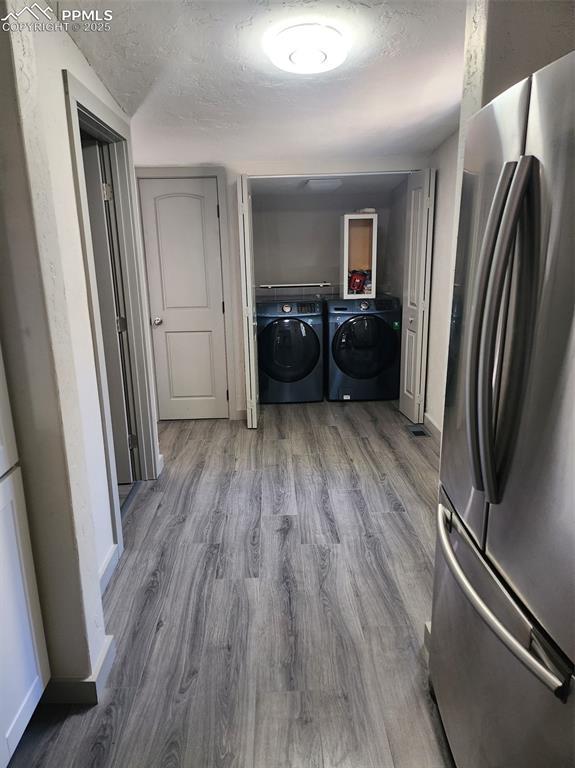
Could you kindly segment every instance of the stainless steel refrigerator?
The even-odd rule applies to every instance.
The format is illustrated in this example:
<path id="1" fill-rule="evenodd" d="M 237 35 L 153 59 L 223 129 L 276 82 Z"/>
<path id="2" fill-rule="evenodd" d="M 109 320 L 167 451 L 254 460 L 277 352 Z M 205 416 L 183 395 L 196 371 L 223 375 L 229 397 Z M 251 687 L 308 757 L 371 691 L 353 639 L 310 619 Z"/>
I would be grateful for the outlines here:
<path id="1" fill-rule="evenodd" d="M 441 481 L 430 654 L 430 679 L 457 768 L 575 768 L 575 409 L 575 56 L 573 52 L 514 86 L 477 113 L 469 124 L 466 143 L 453 301 L 440 477 Z"/>

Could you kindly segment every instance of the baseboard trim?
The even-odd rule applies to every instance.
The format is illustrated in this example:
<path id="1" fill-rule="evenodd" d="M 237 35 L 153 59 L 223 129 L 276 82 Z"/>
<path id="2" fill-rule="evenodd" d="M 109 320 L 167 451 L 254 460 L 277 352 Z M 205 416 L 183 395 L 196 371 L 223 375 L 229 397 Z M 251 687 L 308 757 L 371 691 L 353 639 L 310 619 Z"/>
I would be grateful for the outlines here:
<path id="1" fill-rule="evenodd" d="M 96 664 L 95 670 L 91 676 L 83 679 L 67 678 L 51 678 L 41 700 L 46 703 L 59 703 L 95 705 L 99 702 L 116 655 L 116 647 L 113 635 L 105 635 L 102 651 Z"/>
<path id="2" fill-rule="evenodd" d="M 423 422 L 431 437 L 434 439 L 438 446 L 440 445 L 441 441 L 441 430 L 438 426 L 429 415 L 425 412 Z"/>
<path id="3" fill-rule="evenodd" d="M 120 549 L 117 543 L 110 548 L 108 555 L 101 568 L 99 573 L 100 587 L 101 594 L 104 594 L 105 591 L 118 563 L 120 556 Z"/>
<path id="4" fill-rule="evenodd" d="M 165 464 L 164 457 L 161 453 L 157 455 L 156 466 L 157 477 L 155 479 L 159 478 L 164 468 Z"/>
<path id="5" fill-rule="evenodd" d="M 121 507 L 121 515 L 123 520 L 127 514 L 134 503 L 138 495 L 140 489 L 142 485 L 146 481 L 138 480 L 133 483 L 132 488 L 126 497 Z"/>

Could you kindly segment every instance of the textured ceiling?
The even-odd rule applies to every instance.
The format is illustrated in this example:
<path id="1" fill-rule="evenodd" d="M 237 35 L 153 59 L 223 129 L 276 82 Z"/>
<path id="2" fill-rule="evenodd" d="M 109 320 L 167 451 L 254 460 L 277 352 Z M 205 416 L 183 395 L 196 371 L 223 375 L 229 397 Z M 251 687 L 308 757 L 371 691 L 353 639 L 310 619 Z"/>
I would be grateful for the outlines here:
<path id="1" fill-rule="evenodd" d="M 118 102 L 132 115 L 136 162 L 196 162 L 241 165 L 244 161 L 299 160 L 303 157 L 369 160 L 391 154 L 430 152 L 456 128 L 461 89 L 465 11 L 465 0 L 387 2 L 379 0 L 238 0 L 231 2 L 182 0 L 126 2 L 82 0 L 74 6 L 113 8 L 112 31 L 72 33 L 73 38 Z M 351 30 L 354 42 L 346 63 L 336 70 L 318 75 L 292 75 L 276 69 L 263 54 L 260 40 L 268 27 L 284 19 L 304 18 L 318 14 L 343 23 Z"/>

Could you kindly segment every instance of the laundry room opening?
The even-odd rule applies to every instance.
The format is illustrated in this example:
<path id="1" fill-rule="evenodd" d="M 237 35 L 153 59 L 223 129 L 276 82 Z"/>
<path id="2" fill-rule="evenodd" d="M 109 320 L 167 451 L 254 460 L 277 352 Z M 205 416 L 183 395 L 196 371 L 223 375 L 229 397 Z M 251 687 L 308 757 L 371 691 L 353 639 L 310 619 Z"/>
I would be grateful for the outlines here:
<path id="1" fill-rule="evenodd" d="M 413 423 L 423 421 L 427 350 L 429 287 L 431 274 L 435 172 L 427 169 L 416 171 L 309 176 L 243 177 L 238 187 L 242 273 L 248 426 L 257 427 L 258 404 L 329 401 L 398 400 L 400 409 Z"/>

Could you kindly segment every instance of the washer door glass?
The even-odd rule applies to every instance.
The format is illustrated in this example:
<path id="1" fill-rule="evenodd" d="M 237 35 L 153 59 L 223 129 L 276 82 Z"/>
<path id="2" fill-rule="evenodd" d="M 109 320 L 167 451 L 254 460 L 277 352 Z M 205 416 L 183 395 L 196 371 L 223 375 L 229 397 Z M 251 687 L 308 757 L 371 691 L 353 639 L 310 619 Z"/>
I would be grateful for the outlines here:
<path id="1" fill-rule="evenodd" d="M 348 376 L 358 379 L 369 379 L 378 375 L 393 364 L 396 360 L 398 352 L 398 340 L 396 332 L 380 317 L 373 315 L 353 317 L 342 324 L 335 333 L 332 344 L 332 352 L 334 360 L 339 368 Z"/>
<path id="2" fill-rule="evenodd" d="M 317 334 L 311 326 L 300 319 L 292 318 L 282 318 L 273 321 L 262 330 L 258 338 L 259 349 L 258 354 L 260 367 L 269 377 L 279 382 L 292 383 L 305 378 L 315 368 L 320 356 L 320 344 Z"/>

